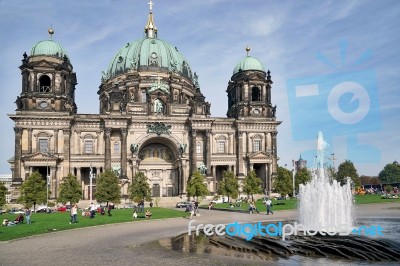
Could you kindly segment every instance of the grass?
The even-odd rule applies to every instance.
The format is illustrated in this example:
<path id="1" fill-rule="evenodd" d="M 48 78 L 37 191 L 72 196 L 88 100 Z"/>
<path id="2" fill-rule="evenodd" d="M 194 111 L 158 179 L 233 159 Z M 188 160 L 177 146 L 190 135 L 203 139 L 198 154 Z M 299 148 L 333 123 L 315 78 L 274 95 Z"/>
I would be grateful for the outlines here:
<path id="1" fill-rule="evenodd" d="M 399 202 L 400 204 L 400 199 L 381 199 L 381 195 L 375 194 L 367 194 L 365 195 L 355 195 L 354 200 L 355 198 L 355 204 L 363 204 L 380 203 Z M 273 205 L 272 210 L 275 211 L 295 209 L 298 207 L 298 199 L 289 199 L 287 200 L 273 200 Z M 222 203 L 220 204 L 214 204 L 213 209 L 229 210 L 234 211 L 243 211 L 248 212 L 249 207 L 249 203 L 242 203 L 240 207 L 231 208 L 228 203 Z M 261 200 L 257 200 L 256 205 L 257 209 L 261 212 L 266 212 L 266 207 Z"/>
<path id="2" fill-rule="evenodd" d="M 0 241 L 4 241 L 35 235 L 58 231 L 67 230 L 74 228 L 80 228 L 99 225 L 137 221 L 149 221 L 144 218 L 144 213 L 138 213 L 138 218 L 133 220 L 132 215 L 133 209 L 114 209 L 111 217 L 97 213 L 95 218 L 91 219 L 88 217 L 81 216 L 80 211 L 77 218 L 78 224 L 69 224 L 70 218 L 69 212 L 59 213 L 33 213 L 31 216 L 31 224 L 23 224 L 12 226 L 0 226 Z M 160 219 L 180 217 L 186 216 L 187 214 L 180 211 L 155 207 L 151 209 L 152 215 L 152 219 Z M 6 218 L 13 221 L 17 215 L 15 214 L 4 214 L 0 216 L 1 222 Z"/>
<path id="3" fill-rule="evenodd" d="M 147 221 L 142 213 L 138 213 L 138 219 L 132 219 L 132 209 L 119 209 L 112 211 L 112 216 L 110 216 L 97 214 L 95 218 L 83 217 L 79 214 L 77 224 L 69 224 L 70 217 L 68 212 L 60 213 L 53 213 L 49 214 L 43 213 L 32 214 L 31 219 L 32 225 L 23 224 L 14 226 L 0 226 L 0 241 L 4 241 L 52 232 L 99 225 L 137 221 Z M 160 219 L 180 217 L 185 217 L 189 214 L 180 211 L 155 207 L 150 210 L 153 214 L 152 219 Z M 365 195 L 355 195 L 355 204 L 387 203 L 390 202 L 400 202 L 400 199 L 381 199 L 381 195 L 370 194 Z M 290 199 L 286 200 L 273 200 L 273 211 L 296 209 L 298 203 L 297 199 Z M 214 204 L 214 209 L 248 212 L 249 204 L 242 203 L 240 207 L 230 208 L 228 203 Z M 266 212 L 266 207 L 260 199 L 256 204 L 257 209 L 261 212 Z M 14 220 L 17 214 L 4 214 L 0 216 L 1 221 L 6 218 L 10 220 Z M 206 205 L 201 207 L 207 208 Z"/>

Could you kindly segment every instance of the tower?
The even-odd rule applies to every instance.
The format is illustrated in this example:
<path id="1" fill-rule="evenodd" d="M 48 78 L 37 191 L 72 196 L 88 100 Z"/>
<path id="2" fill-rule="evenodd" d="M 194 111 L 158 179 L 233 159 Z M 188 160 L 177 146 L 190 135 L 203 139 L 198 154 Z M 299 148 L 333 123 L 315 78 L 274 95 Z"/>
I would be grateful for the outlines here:
<path id="1" fill-rule="evenodd" d="M 272 108 L 271 97 L 271 88 L 272 82 L 269 69 L 266 73 L 262 63 L 256 58 L 249 56 L 250 48 L 246 47 L 247 56 L 240 61 L 233 70 L 233 74 L 228 84 L 227 92 L 228 94 L 228 107 L 227 116 L 230 118 L 234 118 L 238 119 L 246 117 L 255 118 L 268 118 L 275 119 L 276 106 Z"/>

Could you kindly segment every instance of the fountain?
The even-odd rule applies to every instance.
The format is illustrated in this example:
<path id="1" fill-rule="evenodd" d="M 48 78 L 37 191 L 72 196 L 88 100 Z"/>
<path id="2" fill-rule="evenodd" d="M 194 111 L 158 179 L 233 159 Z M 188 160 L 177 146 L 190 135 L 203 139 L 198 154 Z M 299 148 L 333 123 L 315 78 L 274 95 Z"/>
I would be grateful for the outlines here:
<path id="1" fill-rule="evenodd" d="M 300 201 L 299 208 L 300 218 L 299 216 L 300 223 L 308 229 L 320 231 L 335 232 L 347 231 L 353 227 L 353 199 L 351 189 L 350 179 L 347 180 L 347 184 L 341 186 L 341 184 L 335 180 L 331 181 L 325 173 L 324 168 L 324 157 L 328 144 L 324 141 L 322 132 L 318 132 L 317 146 L 316 169 L 313 174 L 312 180 L 308 183 L 304 185 L 300 185 L 299 192 L 299 197 Z"/>

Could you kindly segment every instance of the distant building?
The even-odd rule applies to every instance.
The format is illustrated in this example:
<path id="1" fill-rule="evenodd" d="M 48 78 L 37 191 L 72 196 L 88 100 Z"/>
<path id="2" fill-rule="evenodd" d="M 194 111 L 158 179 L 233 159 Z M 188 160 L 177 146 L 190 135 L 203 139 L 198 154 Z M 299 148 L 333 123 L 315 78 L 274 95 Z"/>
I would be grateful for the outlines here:
<path id="1" fill-rule="evenodd" d="M 276 120 L 276 105 L 271 104 L 272 81 L 270 73 L 259 60 L 248 55 L 250 48 L 246 49 L 247 55 L 237 62 L 226 88 L 218 88 L 227 92 L 227 100 L 220 99 L 221 104 L 227 104 L 227 117 L 211 117 L 210 106 L 200 88 L 198 76 L 191 68 L 177 47 L 157 37 L 158 30 L 154 23 L 153 13 L 150 9 L 143 37 L 125 44 L 112 58 L 108 67 L 102 74 L 97 99 L 86 99 L 90 101 L 99 100 L 99 114 L 78 114 L 75 99 L 75 89 L 77 77 L 69 56 L 62 46 L 51 38 L 55 32 L 49 28 L 50 39 L 41 41 L 33 46 L 29 55 L 24 53 L 21 66 L 21 92 L 16 98 L 17 111 L 9 116 L 15 123 L 15 155 L 9 160 L 13 173 L 13 184 L 19 186 L 36 170 L 45 178 L 49 176 L 49 186 L 52 198 L 56 198 L 62 179 L 70 173 L 76 176 L 82 187 L 84 199 L 89 199 L 90 174 L 98 175 L 107 169 L 112 169 L 119 173 L 122 195 L 126 195 L 133 176 L 139 171 L 144 172 L 149 179 L 153 197 L 168 197 L 186 194 L 186 185 L 192 173 L 198 170 L 205 176 L 210 193 L 215 193 L 224 171 L 232 170 L 241 182 L 252 168 L 262 180 L 263 188 L 270 192 L 273 178 L 277 172 L 277 128 L 281 121 Z M 88 55 L 95 59 L 96 55 L 88 50 Z"/>
<path id="2" fill-rule="evenodd" d="M 299 160 L 295 161 L 295 168 L 296 172 L 297 172 L 302 169 L 307 169 L 307 160 L 305 160 L 301 157 L 301 153 L 300 156 Z"/>

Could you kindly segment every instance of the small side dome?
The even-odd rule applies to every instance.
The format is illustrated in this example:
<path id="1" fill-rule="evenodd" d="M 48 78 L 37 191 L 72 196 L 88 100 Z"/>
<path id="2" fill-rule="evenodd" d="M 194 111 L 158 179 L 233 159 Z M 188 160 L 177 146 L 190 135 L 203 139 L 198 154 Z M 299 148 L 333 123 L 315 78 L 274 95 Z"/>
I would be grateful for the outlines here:
<path id="1" fill-rule="evenodd" d="M 261 61 L 255 58 L 250 56 L 247 56 L 241 60 L 235 67 L 233 71 L 233 75 L 241 71 L 252 70 L 257 70 L 265 72 L 265 70 L 264 66 Z"/>
<path id="2" fill-rule="evenodd" d="M 51 56 L 55 56 L 61 59 L 64 59 L 64 55 L 69 59 L 68 55 L 64 49 L 59 43 L 55 42 L 52 40 L 45 40 L 39 42 L 32 47 L 31 51 L 30 56 L 47 55 Z"/>

